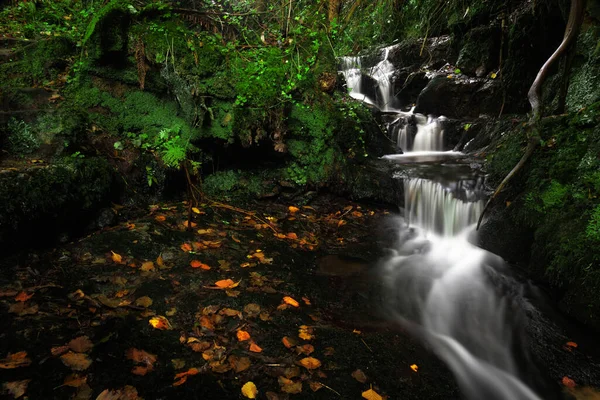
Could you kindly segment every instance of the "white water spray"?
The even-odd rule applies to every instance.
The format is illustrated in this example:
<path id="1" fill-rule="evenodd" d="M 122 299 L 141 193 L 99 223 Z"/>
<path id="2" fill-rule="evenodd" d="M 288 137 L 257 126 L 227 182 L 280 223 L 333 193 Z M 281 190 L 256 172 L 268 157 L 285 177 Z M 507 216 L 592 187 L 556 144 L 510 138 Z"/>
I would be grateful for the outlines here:
<path id="1" fill-rule="evenodd" d="M 483 208 L 483 201 L 478 194 L 478 184 L 457 182 L 451 185 L 420 178 L 411 178 L 404 181 L 405 199 L 405 217 L 400 226 L 400 239 L 394 255 L 384 264 L 384 278 L 391 296 L 391 304 L 399 319 L 407 328 L 430 344 L 438 356 L 446 362 L 453 371 L 464 394 L 471 400 L 539 400 L 536 394 L 517 378 L 518 368 L 512 352 L 517 347 L 514 321 L 522 310 L 516 310 L 509 297 L 501 295 L 492 282 L 493 278 L 503 276 L 498 270 L 503 267 L 503 261 L 498 257 L 470 244 L 468 237 Z M 406 159 L 414 163 L 420 157 L 442 156 L 443 134 L 439 121 L 431 118 L 425 122 L 421 118 L 417 123 L 417 131 L 414 136 L 412 149 L 408 147 L 410 137 L 398 138 L 404 149 L 419 150 L 388 158 L 399 160 Z"/>

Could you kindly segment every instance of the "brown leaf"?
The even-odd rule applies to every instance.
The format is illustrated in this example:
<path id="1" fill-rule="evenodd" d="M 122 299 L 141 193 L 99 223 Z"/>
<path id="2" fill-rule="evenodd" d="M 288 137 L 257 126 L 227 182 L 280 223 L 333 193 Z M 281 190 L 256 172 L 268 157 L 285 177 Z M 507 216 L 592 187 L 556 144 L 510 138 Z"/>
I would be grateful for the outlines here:
<path id="1" fill-rule="evenodd" d="M 37 304 L 31 305 L 33 306 L 28 307 L 22 302 L 18 302 L 20 303 L 11 304 L 9 307 L 9 312 L 12 313 L 19 315 L 17 316 L 33 315 L 37 313 L 39 309 L 39 308 Z"/>
<path id="2" fill-rule="evenodd" d="M 55 347 L 51 348 L 51 353 L 54 357 L 55 356 L 61 355 L 65 353 L 69 350 L 69 346 L 67 345 L 63 346 Z"/>
<path id="3" fill-rule="evenodd" d="M 573 388 L 577 386 L 576 382 L 568 377 L 566 376 L 564 376 L 561 381 L 564 386 L 569 388 Z"/>
<path id="4" fill-rule="evenodd" d="M 279 376 L 278 379 L 281 391 L 282 391 L 289 394 L 294 394 L 301 393 L 302 391 L 302 381 L 299 381 L 295 382 L 282 376 Z"/>
<path id="5" fill-rule="evenodd" d="M 77 374 L 71 374 L 64 378 L 64 380 L 63 385 L 66 386 L 78 388 L 87 382 L 87 377 L 86 375 L 82 376 Z"/>
<path id="6" fill-rule="evenodd" d="M 143 262 L 140 268 L 140 270 L 146 272 L 155 270 L 153 261 L 145 261 L 147 262 Z"/>
<path id="7" fill-rule="evenodd" d="M 5 359 L 0 360 L 0 369 L 12 369 L 27 366 L 31 364 L 31 360 L 27 356 L 27 351 L 22 351 L 12 354 L 9 353 Z"/>
<path id="8" fill-rule="evenodd" d="M 286 336 L 282 338 L 282 342 L 287 349 L 288 347 L 288 349 L 296 345 L 297 343 L 298 342 L 294 339 Z"/>
<path id="9" fill-rule="evenodd" d="M 26 393 L 28 384 L 32 379 L 26 379 L 28 380 L 23 380 L 3 383 L 3 387 L 5 391 L 6 391 L 16 399 L 22 397 Z"/>
<path id="10" fill-rule="evenodd" d="M 261 310 L 261 306 L 255 303 L 249 303 L 244 307 L 244 311 L 248 317 L 252 318 L 260 314 Z"/>
<path id="11" fill-rule="evenodd" d="M 235 371 L 237 373 L 243 372 L 249 368 L 251 364 L 251 361 L 249 357 L 240 357 L 233 355 L 228 356 L 228 360 L 231 366 Z"/>
<path id="12" fill-rule="evenodd" d="M 86 354 L 80 353 L 69 352 L 61 356 L 61 360 L 63 364 L 75 371 L 83 371 L 87 369 L 91 365 L 92 361 Z"/>
<path id="13" fill-rule="evenodd" d="M 136 300 L 134 304 L 137 306 L 138 306 L 146 308 L 150 307 L 153 303 L 153 301 L 150 297 L 146 296 L 144 296 L 137 299 Z"/>
<path id="14" fill-rule="evenodd" d="M 362 383 L 366 383 L 367 381 L 367 377 L 363 371 L 359 369 L 358 369 L 353 372 L 352 372 L 351 376 L 359 382 Z"/>
<path id="15" fill-rule="evenodd" d="M 312 357 L 308 357 L 301 359 L 299 362 L 302 366 L 310 370 L 319 368 L 321 366 L 321 362 L 317 359 Z"/>
<path id="16" fill-rule="evenodd" d="M 135 363 L 143 364 L 151 368 L 157 360 L 157 356 L 148 352 L 134 348 L 129 348 L 125 354 L 127 359 L 131 360 Z"/>
<path id="17" fill-rule="evenodd" d="M 33 292 L 32 294 L 28 294 L 24 291 L 22 291 L 15 297 L 15 301 L 24 302 L 28 300 L 33 297 Z"/>
<path id="18" fill-rule="evenodd" d="M 128 385 L 121 389 L 111 390 L 107 389 L 100 393 L 96 400 L 143 400 L 138 395 L 137 390 L 132 386 Z"/>
<path id="19" fill-rule="evenodd" d="M 91 341 L 87 336 L 81 336 L 72 340 L 68 343 L 68 347 L 73 351 L 77 353 L 85 353 L 92 349 L 94 345 Z"/>
<path id="20" fill-rule="evenodd" d="M 297 350 L 298 354 L 302 353 L 306 355 L 309 355 L 314 352 L 314 346 L 313 346 L 310 344 L 305 344 L 301 346 L 299 346 L 295 349 Z"/>

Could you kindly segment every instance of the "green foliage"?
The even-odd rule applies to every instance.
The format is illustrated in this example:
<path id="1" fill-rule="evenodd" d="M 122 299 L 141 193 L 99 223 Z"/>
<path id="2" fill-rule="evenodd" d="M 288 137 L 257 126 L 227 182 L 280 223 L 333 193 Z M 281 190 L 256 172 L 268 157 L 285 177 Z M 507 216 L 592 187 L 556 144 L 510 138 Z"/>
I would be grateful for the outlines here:
<path id="1" fill-rule="evenodd" d="M 600 204 L 594 210 L 591 216 L 588 224 L 586 228 L 586 234 L 587 238 L 596 242 L 600 243 Z"/>
<path id="2" fill-rule="evenodd" d="M 15 118 L 11 118 L 7 124 L 9 149 L 12 153 L 18 155 L 22 155 L 29 154 L 37 150 L 40 145 L 39 141 L 32 128 L 29 124 L 21 120 L 16 120 Z"/>

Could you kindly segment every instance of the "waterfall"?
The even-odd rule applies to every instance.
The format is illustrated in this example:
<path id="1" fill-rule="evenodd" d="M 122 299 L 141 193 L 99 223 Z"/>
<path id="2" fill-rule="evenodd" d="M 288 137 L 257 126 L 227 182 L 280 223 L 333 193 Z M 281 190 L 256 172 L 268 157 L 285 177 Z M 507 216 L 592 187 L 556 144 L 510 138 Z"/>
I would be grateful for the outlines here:
<path id="1" fill-rule="evenodd" d="M 534 391 L 519 379 L 520 369 L 514 354 L 526 358 L 526 349 L 520 329 L 526 320 L 525 309 L 531 306 L 520 293 L 520 285 L 507 276 L 505 264 L 501 258 L 471 244 L 468 239 L 474 235 L 474 225 L 483 209 L 483 179 L 475 173 L 449 178 L 445 175 L 432 176 L 431 169 L 425 168 L 435 164 L 442 170 L 452 170 L 467 155 L 453 151 L 444 151 L 444 119 L 407 112 L 397 111 L 387 125 L 390 136 L 395 137 L 399 153 L 381 157 L 397 164 L 407 171 L 401 175 L 404 182 L 404 216 L 398 219 L 396 230 L 398 241 L 390 257 L 383 262 L 382 275 L 385 285 L 387 304 L 395 317 L 410 332 L 427 343 L 452 370 L 463 393 L 469 400 L 540 400 Z M 360 59 L 346 58 L 342 64 L 354 66 L 344 71 L 351 95 L 387 111 L 392 97 L 390 79 L 392 67 L 386 50 L 383 57 L 374 68 L 360 70 Z M 361 83 L 366 75 L 377 82 L 378 93 L 369 92 Z M 461 166 L 470 169 L 468 164 Z"/>

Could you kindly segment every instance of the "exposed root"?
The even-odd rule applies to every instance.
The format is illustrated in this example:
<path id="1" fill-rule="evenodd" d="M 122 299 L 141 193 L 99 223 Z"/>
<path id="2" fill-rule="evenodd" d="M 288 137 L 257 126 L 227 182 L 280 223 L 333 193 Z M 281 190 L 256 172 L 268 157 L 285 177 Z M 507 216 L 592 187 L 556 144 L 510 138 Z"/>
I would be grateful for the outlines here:
<path id="1" fill-rule="evenodd" d="M 532 115 L 530 121 L 531 129 L 536 133 L 529 138 L 529 143 L 524 154 L 517 164 L 502 181 L 491 197 L 487 202 L 479 218 L 477 225 L 477 229 L 479 229 L 484 216 L 490 205 L 511 179 L 523 167 L 534 152 L 540 142 L 540 138 L 537 133 L 542 114 L 541 90 L 550 68 L 568 49 L 577 37 L 578 32 L 582 22 L 584 10 L 584 0 L 571 0 L 571 6 L 568 21 L 565 30 L 564 38 L 559 46 L 543 65 L 539 71 L 528 93 L 528 98 L 532 108 Z"/>

